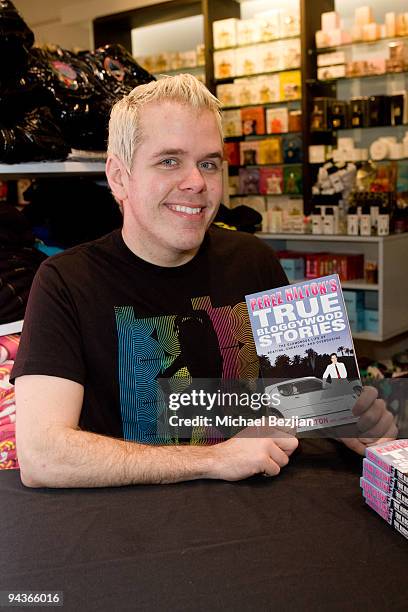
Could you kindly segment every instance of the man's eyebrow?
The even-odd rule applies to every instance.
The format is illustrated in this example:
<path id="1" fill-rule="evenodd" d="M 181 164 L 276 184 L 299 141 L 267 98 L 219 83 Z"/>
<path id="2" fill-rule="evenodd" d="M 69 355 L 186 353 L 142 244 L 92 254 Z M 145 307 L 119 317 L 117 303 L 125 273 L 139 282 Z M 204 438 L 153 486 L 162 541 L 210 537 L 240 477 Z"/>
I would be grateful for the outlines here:
<path id="1" fill-rule="evenodd" d="M 164 149 L 152 155 L 153 159 L 154 158 L 164 157 L 174 155 L 186 155 L 187 151 L 180 149 Z M 201 157 L 204 159 L 218 159 L 223 160 L 223 153 L 220 151 L 215 151 Z"/>

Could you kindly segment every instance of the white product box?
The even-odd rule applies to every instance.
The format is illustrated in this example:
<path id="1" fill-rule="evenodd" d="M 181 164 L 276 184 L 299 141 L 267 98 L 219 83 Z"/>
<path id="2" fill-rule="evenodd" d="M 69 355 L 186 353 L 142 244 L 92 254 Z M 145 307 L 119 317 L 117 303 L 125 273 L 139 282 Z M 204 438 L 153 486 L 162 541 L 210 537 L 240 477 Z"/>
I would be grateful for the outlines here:
<path id="1" fill-rule="evenodd" d="M 386 31 L 385 33 L 386 37 L 392 37 L 396 36 L 396 13 L 394 12 L 390 12 L 385 14 L 385 27 Z"/>
<path id="2" fill-rule="evenodd" d="M 222 49 L 226 47 L 233 47 L 237 45 L 237 24 L 239 20 L 235 18 L 226 19 L 213 22 L 213 35 L 214 49 Z"/>
<path id="3" fill-rule="evenodd" d="M 229 84 L 225 84 L 217 85 L 216 90 L 216 94 L 221 103 L 223 107 L 238 106 L 240 103 L 238 93 L 238 87 L 233 83 Z"/>
<path id="4" fill-rule="evenodd" d="M 278 102 L 281 100 L 280 89 L 280 79 L 278 74 L 276 75 L 269 75 L 262 77 L 258 77 L 253 84 L 254 90 L 256 87 L 257 95 L 257 103 L 261 104 Z"/>
<path id="5" fill-rule="evenodd" d="M 279 10 L 272 10 L 255 14 L 255 18 L 259 21 L 260 35 L 260 41 L 267 41 L 280 38 L 281 36 L 281 16 Z"/>
<path id="6" fill-rule="evenodd" d="M 197 59 L 196 50 L 190 50 L 188 51 L 182 52 L 180 53 L 182 68 L 187 68 L 196 67 L 197 65 Z"/>
<path id="7" fill-rule="evenodd" d="M 327 159 L 326 154 L 327 156 L 327 149 L 326 145 L 313 145 L 309 146 L 309 163 L 325 163 L 326 159 Z"/>
<path id="8" fill-rule="evenodd" d="M 346 76 L 346 65 L 336 65 L 334 66 L 327 66 L 318 68 L 317 75 L 318 80 L 327 80 L 341 78 Z"/>
<path id="9" fill-rule="evenodd" d="M 327 36 L 328 46 L 333 47 L 352 42 L 351 35 L 347 32 L 338 28 L 326 33 Z"/>
<path id="10" fill-rule="evenodd" d="M 332 66 L 346 63 L 346 55 L 343 50 L 338 52 L 335 52 L 323 54 L 319 54 L 317 57 L 317 66 L 319 67 L 328 66 Z"/>
<path id="11" fill-rule="evenodd" d="M 353 24 L 350 31 L 352 40 L 354 42 L 362 41 L 363 37 L 363 27 L 359 25 Z"/>
<path id="12" fill-rule="evenodd" d="M 260 102 L 259 97 L 258 98 L 259 92 L 257 86 L 257 78 L 252 78 L 250 79 L 239 79 L 233 82 L 236 89 L 236 95 L 238 99 L 238 104 L 243 105 L 256 104 Z"/>
<path id="13" fill-rule="evenodd" d="M 242 76 L 249 75 L 258 73 L 262 71 L 259 60 L 259 56 L 256 46 L 249 46 L 245 47 L 239 48 L 235 50 L 236 56 L 236 76 Z"/>
<path id="14" fill-rule="evenodd" d="M 281 34 L 282 38 L 287 37 L 296 36 L 300 36 L 300 14 L 299 10 L 291 9 L 283 9 L 281 12 Z"/>
<path id="15" fill-rule="evenodd" d="M 236 61 L 235 50 L 228 50 L 226 51 L 215 51 L 213 55 L 214 59 L 214 74 L 216 79 L 221 79 L 236 76 Z"/>
<path id="16" fill-rule="evenodd" d="M 355 24 L 358 25 L 363 26 L 374 22 L 374 18 L 373 11 L 372 7 L 368 6 L 363 6 L 355 9 Z"/>
<path id="17" fill-rule="evenodd" d="M 299 68 L 301 63 L 301 48 L 300 39 L 294 39 L 280 42 L 281 55 L 282 59 L 282 69 L 288 69 Z"/>
<path id="18" fill-rule="evenodd" d="M 242 129 L 241 112 L 238 108 L 238 110 L 227 110 L 223 111 L 222 116 L 222 120 L 223 132 L 225 137 L 238 136 L 242 136 Z"/>
<path id="19" fill-rule="evenodd" d="M 315 39 L 316 47 L 319 48 L 325 48 L 329 46 L 327 33 L 322 30 L 318 30 L 315 35 Z"/>
<path id="20" fill-rule="evenodd" d="M 269 72 L 278 71 L 283 69 L 281 47 L 281 43 L 277 42 L 271 42 L 258 46 L 258 53 L 257 57 L 259 68 L 258 72 Z"/>
<path id="21" fill-rule="evenodd" d="M 381 37 L 381 29 L 379 25 L 375 23 L 371 23 L 362 26 L 362 40 L 365 41 L 375 41 L 380 39 Z"/>
<path id="22" fill-rule="evenodd" d="M 239 20 L 237 26 L 237 41 L 238 45 L 246 45 L 256 43 L 261 40 L 261 34 L 259 21 L 255 19 L 245 19 L 243 20 Z"/>
<path id="23" fill-rule="evenodd" d="M 326 32 L 327 32 L 333 29 L 338 29 L 341 27 L 340 20 L 340 15 L 335 11 L 328 12 L 322 13 L 321 18 L 321 29 Z"/>
<path id="24" fill-rule="evenodd" d="M 266 108 L 266 129 L 267 133 L 272 134 L 276 134 L 288 132 L 288 119 L 289 115 L 287 107 Z"/>

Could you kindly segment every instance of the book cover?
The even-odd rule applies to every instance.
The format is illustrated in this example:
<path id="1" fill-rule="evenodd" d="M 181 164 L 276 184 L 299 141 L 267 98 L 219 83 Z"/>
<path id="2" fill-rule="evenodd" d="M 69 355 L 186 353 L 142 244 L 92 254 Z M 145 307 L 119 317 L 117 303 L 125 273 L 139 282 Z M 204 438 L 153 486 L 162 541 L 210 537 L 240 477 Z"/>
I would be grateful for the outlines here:
<path id="1" fill-rule="evenodd" d="M 260 194 L 273 194 L 278 195 L 283 193 L 283 167 L 270 167 L 265 168 L 260 168 Z"/>
<path id="2" fill-rule="evenodd" d="M 259 160 L 260 155 L 259 142 L 257 139 L 252 141 L 243 141 L 239 143 L 240 157 L 240 165 L 242 166 L 255 165 L 261 162 Z"/>
<path id="3" fill-rule="evenodd" d="M 375 476 L 371 471 L 367 470 L 367 463 L 363 467 L 363 477 L 369 482 L 381 490 L 387 495 L 392 497 L 397 490 L 401 493 L 406 496 L 408 495 L 408 486 L 403 483 L 397 478 L 393 478 L 387 481 L 383 480 L 380 476 Z"/>
<path id="4" fill-rule="evenodd" d="M 259 153 L 258 164 L 278 164 L 282 163 L 282 154 L 281 139 L 278 137 L 272 137 L 267 139 L 259 141 Z"/>
<path id="5" fill-rule="evenodd" d="M 239 172 L 240 188 L 240 194 L 259 194 L 259 182 L 260 172 L 258 168 L 240 168 Z"/>
<path id="6" fill-rule="evenodd" d="M 263 106 L 256 106 L 258 107 L 244 108 L 241 109 L 242 128 L 243 135 L 261 135 L 265 134 L 265 112 Z"/>
<path id="7" fill-rule="evenodd" d="M 403 493 L 397 489 L 394 491 L 392 496 L 388 494 L 366 478 L 361 476 L 360 481 L 360 486 L 362 489 L 364 497 L 369 496 L 377 500 L 382 503 L 393 507 L 397 504 L 400 504 L 408 513 L 408 497 Z"/>
<path id="8" fill-rule="evenodd" d="M 386 472 L 399 477 L 397 478 L 406 484 L 408 494 L 408 440 L 401 439 L 372 446 L 367 448 L 366 453 L 366 458 Z"/>
<path id="9" fill-rule="evenodd" d="M 289 113 L 287 106 L 282 108 L 268 108 L 266 111 L 266 115 L 267 133 L 283 133 L 288 132 Z"/>
<path id="10" fill-rule="evenodd" d="M 279 406 L 274 412 L 295 422 L 299 432 L 357 422 L 351 411 L 362 389 L 346 311 L 338 275 L 331 275 L 309 282 L 305 281 L 271 290 L 267 290 L 246 296 L 246 302 L 266 392 L 271 397 L 279 398 Z"/>
<path id="11" fill-rule="evenodd" d="M 240 166 L 240 150 L 238 142 L 224 142 L 224 156 L 229 165 L 236 166 Z"/>
<path id="12" fill-rule="evenodd" d="M 301 98 L 301 75 L 300 71 L 293 70 L 293 71 L 284 72 L 280 74 L 280 88 L 281 100 L 297 100 Z"/>
<path id="13" fill-rule="evenodd" d="M 287 194 L 298 195 L 302 195 L 302 170 L 301 166 L 286 166 L 284 169 L 284 192 Z"/>

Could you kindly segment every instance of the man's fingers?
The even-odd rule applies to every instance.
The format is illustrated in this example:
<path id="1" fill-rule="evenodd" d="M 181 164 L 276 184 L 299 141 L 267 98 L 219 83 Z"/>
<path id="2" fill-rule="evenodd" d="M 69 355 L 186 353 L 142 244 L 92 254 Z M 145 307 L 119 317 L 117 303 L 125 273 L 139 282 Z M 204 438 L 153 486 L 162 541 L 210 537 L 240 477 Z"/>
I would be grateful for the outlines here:
<path id="1" fill-rule="evenodd" d="M 286 466 L 289 462 L 288 454 L 282 450 L 276 445 L 275 441 L 271 441 L 270 447 L 268 448 L 269 456 L 280 468 Z"/>
<path id="2" fill-rule="evenodd" d="M 394 421 L 390 427 L 388 431 L 383 434 L 383 437 L 379 438 L 361 438 L 362 442 L 366 445 L 373 445 L 385 443 L 394 441 L 398 436 L 398 428 Z"/>
<path id="3" fill-rule="evenodd" d="M 265 466 L 264 466 L 262 474 L 265 476 L 277 476 L 280 472 L 280 467 L 276 462 L 271 459 L 270 460 L 266 462 Z"/>
<path id="4" fill-rule="evenodd" d="M 354 406 L 352 411 L 355 416 L 359 417 L 368 410 L 373 403 L 378 397 L 378 392 L 376 388 L 369 386 L 365 386 L 360 396 L 356 402 Z"/>
<path id="5" fill-rule="evenodd" d="M 385 411 L 382 415 L 379 421 L 373 426 L 369 429 L 361 433 L 363 434 L 360 439 L 374 438 L 378 438 L 385 437 L 385 434 L 392 429 L 395 424 L 394 417 L 389 411 Z"/>
<path id="6" fill-rule="evenodd" d="M 373 403 L 370 409 L 363 413 L 360 417 L 357 423 L 357 427 L 361 432 L 365 432 L 369 430 L 375 426 L 381 418 L 383 414 L 387 411 L 386 405 L 383 399 L 376 399 Z"/>

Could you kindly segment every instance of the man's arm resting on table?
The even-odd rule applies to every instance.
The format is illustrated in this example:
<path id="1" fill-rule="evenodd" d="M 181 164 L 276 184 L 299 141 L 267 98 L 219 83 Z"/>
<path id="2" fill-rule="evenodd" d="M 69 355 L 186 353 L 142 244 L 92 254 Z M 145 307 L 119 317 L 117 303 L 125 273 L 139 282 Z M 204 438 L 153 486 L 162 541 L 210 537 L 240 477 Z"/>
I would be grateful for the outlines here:
<path id="1" fill-rule="evenodd" d="M 216 478 L 228 480 L 238 480 L 263 472 L 269 475 L 275 475 L 288 463 L 290 455 L 298 445 L 297 439 L 289 435 L 284 435 L 280 438 L 237 437 L 214 446 L 153 446 L 120 440 L 80 430 L 78 426 L 83 400 L 83 387 L 78 383 L 58 377 L 31 375 L 19 377 L 16 381 L 17 422 L 16 426 L 17 448 L 23 484 L 30 487 L 86 487 L 117 486 L 141 483 L 171 483 L 202 478 Z"/>

